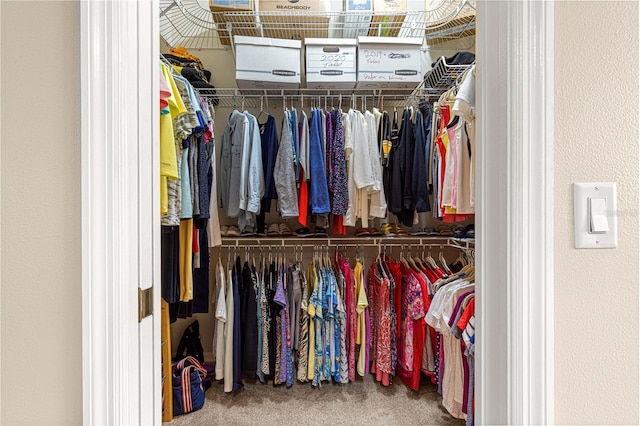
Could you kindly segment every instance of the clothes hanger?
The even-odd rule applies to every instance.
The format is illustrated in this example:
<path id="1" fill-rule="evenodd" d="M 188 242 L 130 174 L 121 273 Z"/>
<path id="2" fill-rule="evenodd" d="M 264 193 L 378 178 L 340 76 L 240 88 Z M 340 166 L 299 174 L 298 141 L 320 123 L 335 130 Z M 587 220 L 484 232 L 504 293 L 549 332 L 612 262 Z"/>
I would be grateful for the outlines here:
<path id="1" fill-rule="evenodd" d="M 264 105 L 264 96 L 261 96 L 260 101 L 260 110 L 259 114 L 257 118 L 258 124 L 260 121 L 260 120 L 264 113 L 265 114 L 267 115 L 267 120 L 269 115 L 269 114 L 265 112 L 263 107 Z"/>
<path id="2" fill-rule="evenodd" d="M 439 259 L 446 273 L 450 275 L 452 272 L 448 266 L 445 258 L 444 257 L 443 251 L 443 247 L 444 246 L 440 245 Z"/>
<path id="3" fill-rule="evenodd" d="M 427 258 L 424 259 L 426 263 L 431 269 L 435 271 L 438 267 L 436 263 L 431 254 L 431 250 L 429 247 L 429 250 Z"/>
<path id="4" fill-rule="evenodd" d="M 470 303 L 471 299 L 475 298 L 475 294 L 474 293 L 467 295 L 463 301 L 461 307 L 463 311 L 466 310 L 466 309 Z"/>

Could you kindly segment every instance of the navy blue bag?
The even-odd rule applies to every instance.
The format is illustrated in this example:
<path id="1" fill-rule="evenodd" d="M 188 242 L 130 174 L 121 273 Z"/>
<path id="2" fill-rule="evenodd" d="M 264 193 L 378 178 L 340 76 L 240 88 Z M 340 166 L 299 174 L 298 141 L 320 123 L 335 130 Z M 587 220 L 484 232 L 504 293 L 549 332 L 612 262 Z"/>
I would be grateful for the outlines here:
<path id="1" fill-rule="evenodd" d="M 172 379 L 173 393 L 173 411 L 174 415 L 179 415 L 189 413 L 201 409 L 205 401 L 205 391 L 203 385 L 203 380 L 208 374 L 206 369 L 193 357 L 186 357 L 173 365 L 173 375 Z"/>

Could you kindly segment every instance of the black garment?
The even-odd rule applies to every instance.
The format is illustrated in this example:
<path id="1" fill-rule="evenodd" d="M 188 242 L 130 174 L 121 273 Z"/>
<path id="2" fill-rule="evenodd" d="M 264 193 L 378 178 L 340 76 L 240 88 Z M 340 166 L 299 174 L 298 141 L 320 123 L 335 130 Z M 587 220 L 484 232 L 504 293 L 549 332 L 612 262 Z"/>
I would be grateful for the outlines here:
<path id="1" fill-rule="evenodd" d="M 432 118 L 433 112 L 430 104 L 426 101 L 420 103 L 419 108 L 422 114 L 423 120 L 423 125 L 425 132 L 425 148 L 426 170 L 427 176 L 430 176 L 431 165 L 431 161 L 429 157 L 431 146 L 432 124 Z"/>
<path id="2" fill-rule="evenodd" d="M 176 303 L 179 299 L 180 278 L 179 269 L 179 226 L 161 226 L 161 294 L 164 300 L 169 304 Z"/>
<path id="3" fill-rule="evenodd" d="M 267 121 L 259 124 L 259 128 L 261 141 L 263 168 L 265 187 L 263 199 L 262 210 L 270 213 L 271 199 L 278 199 L 274 177 L 275 162 L 279 146 L 278 140 L 277 125 L 274 116 L 269 115 Z"/>
<path id="4" fill-rule="evenodd" d="M 242 272 L 241 307 L 242 339 L 242 346 L 243 350 L 242 355 L 242 373 L 249 378 L 255 378 L 257 369 L 258 330 L 257 325 L 256 285 L 257 283 L 248 262 L 245 262 Z"/>
<path id="5" fill-rule="evenodd" d="M 210 218 L 210 213 L 209 209 L 210 197 L 209 170 L 211 167 L 211 158 L 212 154 L 211 149 L 208 149 L 204 139 L 204 133 L 200 133 L 196 136 L 197 156 L 197 173 L 199 194 L 196 194 L 199 198 L 200 213 L 198 217 L 202 219 L 206 219 Z"/>
<path id="6" fill-rule="evenodd" d="M 413 163 L 415 144 L 413 125 L 411 118 L 411 110 L 405 109 L 402 120 L 400 141 L 398 150 L 400 158 L 402 201 L 402 211 L 398 218 L 405 226 L 413 226 L 413 217 L 415 209 L 415 202 L 412 190 L 413 170 Z"/>
<path id="7" fill-rule="evenodd" d="M 385 188 L 385 193 L 388 198 L 387 202 L 389 211 L 397 215 L 401 215 L 403 203 L 402 200 L 402 185 L 401 162 L 401 158 L 399 150 L 400 138 L 399 139 L 400 131 L 398 127 L 397 112 L 394 112 L 394 116 L 391 134 L 392 147 L 389 155 L 388 164 L 386 168 L 387 173 L 383 174 L 383 180 L 387 181 Z"/>
<path id="8" fill-rule="evenodd" d="M 276 263 L 274 262 L 270 264 L 268 276 L 269 285 L 268 292 L 269 298 L 268 300 L 271 320 L 269 334 L 269 362 L 270 376 L 274 379 L 276 368 L 276 358 L 277 336 L 280 331 L 276 325 L 276 319 L 282 309 L 281 305 L 274 301 L 277 287 L 277 270 Z"/>
<path id="9" fill-rule="evenodd" d="M 237 257 L 234 266 L 232 274 L 234 297 L 234 316 L 233 339 L 233 382 L 232 393 L 239 390 L 244 386 L 241 380 L 242 348 L 241 317 L 241 304 L 239 288 L 242 284 L 241 269 L 241 262 L 239 257 Z"/>
<path id="10" fill-rule="evenodd" d="M 415 200 L 415 207 L 417 212 L 426 212 L 430 211 L 429 196 L 427 182 L 428 177 L 426 163 L 427 163 L 425 151 L 426 147 L 425 132 L 422 114 L 418 109 L 415 113 L 415 125 L 413 126 L 415 143 L 415 148 L 413 158 L 412 192 Z"/>
<path id="11" fill-rule="evenodd" d="M 457 52 L 452 56 L 444 59 L 447 65 L 461 65 L 472 64 L 475 60 L 475 54 L 468 52 Z M 437 64 L 437 60 L 431 64 L 432 68 Z"/>
<path id="12" fill-rule="evenodd" d="M 210 304 L 209 295 L 209 267 L 210 259 L 208 243 L 207 223 L 207 219 L 194 221 L 199 240 L 200 258 L 200 268 L 194 268 L 193 275 L 193 313 L 208 313 Z"/>
<path id="13" fill-rule="evenodd" d="M 265 214 L 271 211 L 271 201 L 277 198 L 277 194 L 274 177 L 275 162 L 279 146 L 277 128 L 275 117 L 269 114 L 266 123 L 259 123 L 259 128 L 261 140 L 262 157 L 265 188 L 264 194 L 261 203 L 261 209 L 256 221 L 258 233 L 265 233 Z"/>

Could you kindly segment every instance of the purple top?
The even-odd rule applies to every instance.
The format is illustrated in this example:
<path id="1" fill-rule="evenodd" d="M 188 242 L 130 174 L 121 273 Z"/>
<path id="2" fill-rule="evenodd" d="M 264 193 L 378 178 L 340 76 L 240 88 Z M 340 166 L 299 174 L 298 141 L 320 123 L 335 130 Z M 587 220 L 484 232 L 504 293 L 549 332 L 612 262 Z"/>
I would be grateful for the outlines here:
<path id="1" fill-rule="evenodd" d="M 457 322 L 458 316 L 463 312 L 459 312 L 461 307 L 462 303 L 466 297 L 467 296 L 474 293 L 474 289 L 461 295 L 458 299 L 454 309 L 448 323 L 449 327 L 453 327 L 453 325 Z"/>

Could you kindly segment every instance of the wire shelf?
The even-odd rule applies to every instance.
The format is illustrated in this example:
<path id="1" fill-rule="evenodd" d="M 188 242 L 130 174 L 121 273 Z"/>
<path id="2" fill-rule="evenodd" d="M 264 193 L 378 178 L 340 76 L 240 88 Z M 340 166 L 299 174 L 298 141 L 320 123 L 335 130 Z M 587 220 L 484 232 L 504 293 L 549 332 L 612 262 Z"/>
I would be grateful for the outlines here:
<path id="1" fill-rule="evenodd" d="M 433 68 L 426 73 L 424 80 L 425 86 L 438 90 L 444 91 L 454 85 L 457 81 L 473 64 L 453 65 L 447 64 L 445 57 L 440 57 Z"/>
<path id="2" fill-rule="evenodd" d="M 300 107 L 345 108 L 369 109 L 375 107 L 382 109 L 392 107 L 403 107 L 415 105 L 424 100 L 431 102 L 439 97 L 442 91 L 423 87 L 419 87 L 403 94 L 394 89 L 390 91 L 382 89 L 352 89 L 348 91 L 341 89 L 329 90 L 299 89 L 295 91 L 287 90 L 243 90 L 235 88 L 197 89 L 202 97 L 215 97 L 218 101 L 217 108 L 243 109 L 255 109 L 268 110 L 273 107 L 294 106 Z"/>
<path id="3" fill-rule="evenodd" d="M 475 34 L 475 0 L 434 0 L 425 6 L 425 10 L 401 12 L 332 11 L 322 12 L 304 12 L 239 11 L 211 12 L 208 0 L 160 0 L 160 33 L 169 46 L 176 47 L 181 45 L 188 49 L 222 49 L 233 48 L 233 36 L 238 35 L 287 39 L 324 38 L 353 38 L 360 36 L 420 37 L 431 45 Z"/>

